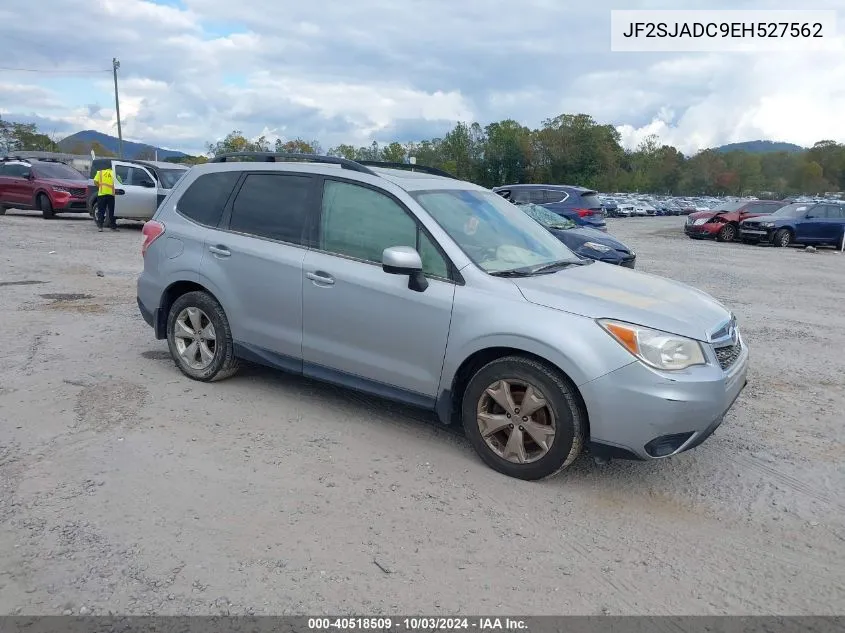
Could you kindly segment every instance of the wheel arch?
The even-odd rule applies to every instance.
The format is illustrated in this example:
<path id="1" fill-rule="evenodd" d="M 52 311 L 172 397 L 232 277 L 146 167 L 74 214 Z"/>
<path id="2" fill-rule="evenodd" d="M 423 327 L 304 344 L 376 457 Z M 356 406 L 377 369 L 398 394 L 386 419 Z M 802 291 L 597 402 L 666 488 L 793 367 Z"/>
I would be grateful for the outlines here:
<path id="1" fill-rule="evenodd" d="M 436 412 L 439 419 L 442 423 L 448 425 L 460 422 L 459 418 L 465 390 L 473 375 L 484 366 L 493 361 L 510 356 L 520 356 L 538 361 L 558 373 L 570 385 L 577 401 L 586 425 L 585 430 L 585 437 L 589 437 L 589 422 L 588 409 L 581 393 L 574 379 L 556 363 L 547 358 L 543 354 L 524 349 L 525 346 L 490 346 L 476 350 L 465 358 L 460 364 L 452 377 L 449 388 L 441 390 L 436 403 Z"/>
<path id="2" fill-rule="evenodd" d="M 219 303 L 217 296 L 209 289 L 196 281 L 182 279 L 173 282 L 165 288 L 161 295 L 159 302 L 159 307 L 155 324 L 155 334 L 157 339 L 162 340 L 166 338 L 167 326 L 167 321 L 171 306 L 181 296 L 189 292 L 198 291 L 204 292 L 214 298 Z"/>

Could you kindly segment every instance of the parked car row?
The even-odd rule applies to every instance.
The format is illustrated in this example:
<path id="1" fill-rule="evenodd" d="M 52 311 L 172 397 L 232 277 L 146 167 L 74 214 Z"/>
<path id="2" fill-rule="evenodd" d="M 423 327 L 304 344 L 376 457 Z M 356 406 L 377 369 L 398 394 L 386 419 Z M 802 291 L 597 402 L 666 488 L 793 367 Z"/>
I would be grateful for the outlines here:
<path id="1" fill-rule="evenodd" d="M 740 240 L 748 244 L 767 243 L 782 247 L 794 244 L 840 246 L 845 232 L 845 203 L 837 200 L 823 200 L 810 202 L 768 201 L 754 201 L 726 204 L 714 211 L 696 213 L 689 216 L 684 227 L 684 233 L 693 239 L 713 239 L 724 242 Z"/>
<path id="2" fill-rule="evenodd" d="M 88 213 L 93 217 L 97 198 L 97 189 L 93 182 L 93 176 L 99 170 L 111 168 L 117 177 L 118 184 L 115 190 L 115 219 L 149 220 L 169 191 L 188 170 L 186 166 L 163 162 L 106 158 L 94 159 L 87 177 L 72 167 L 56 159 L 41 159 L 13 156 L 0 158 L 0 216 L 9 208 L 40 211 L 45 219 L 52 219 L 56 214 L 73 213 Z"/>

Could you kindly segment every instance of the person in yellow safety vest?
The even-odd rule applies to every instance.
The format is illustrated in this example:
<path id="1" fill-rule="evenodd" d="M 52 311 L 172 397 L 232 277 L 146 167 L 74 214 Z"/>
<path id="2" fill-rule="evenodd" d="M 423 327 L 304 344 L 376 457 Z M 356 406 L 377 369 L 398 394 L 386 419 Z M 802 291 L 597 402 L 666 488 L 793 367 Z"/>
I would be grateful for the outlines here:
<path id="1" fill-rule="evenodd" d="M 115 203 L 115 179 L 119 185 L 121 182 L 120 178 L 116 176 L 111 168 L 107 168 L 97 172 L 94 177 L 94 181 L 98 188 L 96 223 L 98 230 L 102 233 L 105 219 L 107 214 L 109 228 L 114 231 L 117 231 L 116 221 L 114 217 Z"/>

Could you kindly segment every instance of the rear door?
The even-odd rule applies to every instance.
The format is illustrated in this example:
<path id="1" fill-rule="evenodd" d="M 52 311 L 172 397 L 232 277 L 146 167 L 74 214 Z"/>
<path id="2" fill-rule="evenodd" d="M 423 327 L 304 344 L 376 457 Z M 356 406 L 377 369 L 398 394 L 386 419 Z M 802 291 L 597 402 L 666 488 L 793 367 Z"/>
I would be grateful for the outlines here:
<path id="1" fill-rule="evenodd" d="M 307 251 L 303 236 L 311 211 L 315 206 L 317 179 L 310 175 L 255 170 L 244 174 L 225 210 L 220 230 L 209 234 L 200 275 L 214 281 L 227 313 L 240 354 L 257 361 L 265 361 L 295 372 L 301 372 L 302 344 L 302 292 L 303 280 L 302 263 Z"/>
<path id="2" fill-rule="evenodd" d="M 796 230 L 796 240 L 805 243 L 812 243 L 822 241 L 826 227 L 827 211 L 827 206 L 822 204 L 817 204 L 809 207 L 804 218 L 797 223 Z"/>
<path id="3" fill-rule="evenodd" d="M 112 168 L 119 182 L 115 181 L 115 217 L 144 220 L 148 220 L 152 218 L 158 206 L 158 201 L 156 180 L 149 170 L 139 165 L 118 161 L 112 161 Z"/>
<path id="4" fill-rule="evenodd" d="M 839 245 L 841 239 L 843 228 L 845 225 L 845 207 L 837 204 L 827 204 L 826 209 L 825 218 L 820 238 L 823 242 Z"/>
<path id="5" fill-rule="evenodd" d="M 26 209 L 31 207 L 34 202 L 31 195 L 27 195 L 29 182 L 25 176 L 31 172 L 31 168 L 27 165 L 19 163 L 5 164 L 4 171 L 6 197 L 11 204 L 9 206 L 13 208 L 21 208 Z"/>

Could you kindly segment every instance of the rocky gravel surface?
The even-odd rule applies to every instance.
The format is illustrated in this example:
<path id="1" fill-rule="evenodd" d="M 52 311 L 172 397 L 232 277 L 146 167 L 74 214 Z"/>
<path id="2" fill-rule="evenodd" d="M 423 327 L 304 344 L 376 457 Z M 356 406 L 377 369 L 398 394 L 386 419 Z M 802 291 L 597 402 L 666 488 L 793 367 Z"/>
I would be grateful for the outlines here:
<path id="1" fill-rule="evenodd" d="M 422 412 L 264 369 L 249 366 L 233 379 L 208 386 L 184 379 L 138 314 L 133 283 L 141 267 L 139 227 L 98 234 L 87 217 L 43 220 L 36 214 L 9 212 L 0 225 L 0 614 L 373 614 L 392 613 L 649 614 L 836 614 L 845 602 L 845 256 L 824 248 L 816 252 L 691 241 L 682 235 L 682 217 L 610 220 L 610 230 L 638 251 L 638 268 L 700 287 L 735 310 L 752 354 L 750 383 L 720 429 L 701 448 L 652 464 L 615 461 L 601 467 L 585 457 L 555 479 L 528 484 L 498 475 L 480 463 L 463 437 Z"/>

